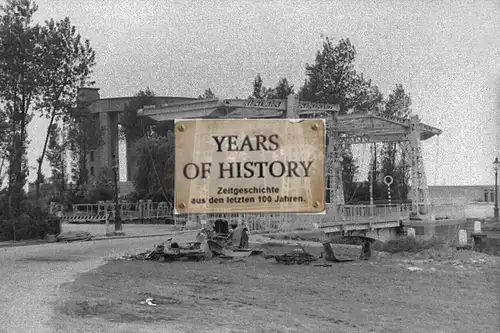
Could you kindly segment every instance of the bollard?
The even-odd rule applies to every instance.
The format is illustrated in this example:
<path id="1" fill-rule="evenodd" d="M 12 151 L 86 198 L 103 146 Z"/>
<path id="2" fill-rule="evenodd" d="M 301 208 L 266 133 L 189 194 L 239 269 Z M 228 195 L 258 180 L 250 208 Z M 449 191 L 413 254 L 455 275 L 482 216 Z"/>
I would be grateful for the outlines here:
<path id="1" fill-rule="evenodd" d="M 408 228 L 407 231 L 407 236 L 413 238 L 415 238 L 415 229 L 413 228 Z"/>
<path id="2" fill-rule="evenodd" d="M 473 239 L 473 249 L 477 251 L 482 252 L 486 246 L 486 242 L 487 234 L 475 233 L 472 235 Z"/>
<path id="3" fill-rule="evenodd" d="M 114 231 L 114 225 L 110 223 L 110 215 L 107 211 L 105 214 L 105 224 L 106 236 L 112 236 Z"/>
<path id="4" fill-rule="evenodd" d="M 486 245 L 486 241 L 487 235 L 482 233 L 481 226 L 481 222 L 479 221 L 475 221 L 474 224 L 474 231 L 472 235 L 473 241 L 473 249 L 477 251 L 482 252 L 484 249 Z"/>
<path id="5" fill-rule="evenodd" d="M 474 233 L 477 234 L 481 234 L 481 222 L 479 221 L 475 221 L 474 224 Z"/>
<path id="6" fill-rule="evenodd" d="M 459 244 L 460 246 L 467 245 L 467 234 L 466 230 L 461 229 L 459 232 Z"/>

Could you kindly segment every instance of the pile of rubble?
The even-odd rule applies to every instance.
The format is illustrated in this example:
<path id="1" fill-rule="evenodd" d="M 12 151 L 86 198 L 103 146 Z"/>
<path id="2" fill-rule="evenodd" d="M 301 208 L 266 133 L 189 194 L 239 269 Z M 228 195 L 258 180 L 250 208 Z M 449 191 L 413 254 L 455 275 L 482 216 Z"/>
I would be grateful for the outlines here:
<path id="1" fill-rule="evenodd" d="M 287 253 L 280 255 L 266 255 L 264 258 L 269 259 L 273 258 L 279 263 L 287 265 L 292 265 L 296 264 L 300 265 L 305 264 L 307 265 L 322 258 L 322 253 L 320 257 L 316 257 L 302 249 L 296 249 L 291 253 Z"/>
<path id="2" fill-rule="evenodd" d="M 274 258 L 278 263 L 288 265 L 295 265 L 293 264 L 301 265 L 303 264 L 308 265 L 323 258 L 324 262 L 320 264 L 316 264 L 313 266 L 320 266 L 331 267 L 331 265 L 325 262 L 347 262 L 354 261 L 354 259 L 340 258 L 336 257 L 329 242 L 324 242 L 323 244 L 324 252 L 321 252 L 320 256 L 316 257 L 306 251 L 304 247 L 299 244 L 300 248 L 296 249 L 291 253 L 287 253 L 279 255 L 266 255 L 265 258 L 268 259 Z"/>
<path id="3" fill-rule="evenodd" d="M 155 246 L 152 250 L 134 255 L 123 256 L 118 258 L 120 260 L 155 260 L 165 262 L 192 260 L 197 261 L 204 260 L 208 260 L 216 256 L 222 259 L 231 259 L 248 257 L 253 254 L 258 254 L 262 252 L 262 250 L 256 249 L 246 249 L 236 248 L 217 239 L 208 239 L 201 241 L 190 242 L 182 244 L 173 240 L 173 238 L 169 238 L 164 242 Z"/>
<path id="4" fill-rule="evenodd" d="M 190 242 L 183 244 L 170 238 L 158 245 L 155 245 L 153 249 L 149 251 L 135 255 L 125 256 L 117 258 L 123 260 L 155 260 L 162 261 L 195 260 L 195 261 L 211 259 L 214 255 L 223 259 L 227 259 L 247 257 L 252 254 L 261 253 L 261 250 L 255 250 L 248 249 L 248 230 L 244 224 L 238 225 L 233 223 L 229 229 L 229 222 L 224 220 L 217 220 L 206 226 L 198 233 L 194 242 Z"/>

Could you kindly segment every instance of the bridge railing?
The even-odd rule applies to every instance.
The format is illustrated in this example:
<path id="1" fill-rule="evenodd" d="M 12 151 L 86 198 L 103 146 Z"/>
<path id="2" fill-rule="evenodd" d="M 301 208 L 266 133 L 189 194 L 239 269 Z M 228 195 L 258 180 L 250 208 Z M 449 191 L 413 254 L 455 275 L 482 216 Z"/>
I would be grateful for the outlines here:
<path id="1" fill-rule="evenodd" d="M 398 204 L 386 205 L 341 205 L 327 204 L 326 214 L 247 214 L 238 214 L 221 212 L 210 214 L 173 215 L 172 206 L 165 202 L 146 202 L 135 203 L 120 202 L 120 215 L 124 221 L 130 220 L 164 218 L 171 218 L 176 223 L 190 221 L 196 225 L 200 225 L 204 221 L 220 218 L 231 221 L 244 222 L 251 231 L 260 231 L 267 230 L 271 231 L 286 230 L 292 230 L 302 228 L 309 229 L 316 225 L 341 225 L 347 223 L 353 224 L 357 223 L 361 224 L 372 222 L 397 221 L 408 218 L 411 206 Z M 103 202 L 96 204 L 81 204 L 73 205 L 73 212 L 63 214 L 63 219 L 67 220 L 90 221 L 102 221 L 107 216 L 110 220 L 114 219 L 115 210 L 113 202 Z"/>
<path id="2" fill-rule="evenodd" d="M 366 221 L 364 222 L 395 221 L 409 218 L 411 205 L 402 204 L 384 204 L 382 205 L 347 205 L 338 207 L 339 215 L 344 217 L 338 222 L 361 222 Z"/>
<path id="3" fill-rule="evenodd" d="M 119 209 L 120 215 L 123 220 L 150 219 L 161 218 L 173 218 L 172 209 L 172 205 L 166 202 L 141 201 L 137 203 L 124 202 L 119 202 Z M 71 219 L 80 220 L 99 221 L 107 216 L 111 219 L 114 219 L 115 211 L 115 206 L 114 202 L 100 202 L 96 204 L 78 204 L 72 205 L 72 212 L 63 212 L 62 211 L 60 206 L 51 203 L 50 209 L 51 213 L 55 214 L 62 212 L 62 217 L 64 219 L 73 220 Z"/>

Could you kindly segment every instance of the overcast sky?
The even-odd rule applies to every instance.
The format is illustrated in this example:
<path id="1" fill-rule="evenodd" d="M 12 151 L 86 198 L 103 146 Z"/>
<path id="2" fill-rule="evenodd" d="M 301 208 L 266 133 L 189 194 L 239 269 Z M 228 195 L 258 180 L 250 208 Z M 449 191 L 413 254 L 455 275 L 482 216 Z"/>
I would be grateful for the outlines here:
<path id="1" fill-rule="evenodd" d="M 500 6 L 498 1 L 319 1 L 213 1 L 39 0 L 39 20 L 53 18 L 58 20 L 68 16 L 81 34 L 90 41 L 97 54 L 97 64 L 94 77 L 102 97 L 129 96 L 148 86 L 158 95 L 196 97 L 209 87 L 221 98 L 247 97 L 251 93 L 253 78 L 260 72 L 266 85 L 273 85 L 283 76 L 299 87 L 305 79 L 304 63 L 313 62 L 316 51 L 322 47 L 322 35 L 336 40 L 349 37 L 357 49 L 357 68 L 387 95 L 397 83 L 402 83 L 413 97 L 412 109 L 425 123 L 441 128 L 444 134 L 424 142 L 424 157 L 428 182 L 432 185 L 485 185 L 493 183 L 492 163 L 496 154 L 500 155 L 500 18 Z M 46 123 L 36 118 L 31 125 L 31 139 L 30 160 L 33 165 L 42 148 Z M 368 159 L 369 153 L 361 148 L 360 163 Z"/>

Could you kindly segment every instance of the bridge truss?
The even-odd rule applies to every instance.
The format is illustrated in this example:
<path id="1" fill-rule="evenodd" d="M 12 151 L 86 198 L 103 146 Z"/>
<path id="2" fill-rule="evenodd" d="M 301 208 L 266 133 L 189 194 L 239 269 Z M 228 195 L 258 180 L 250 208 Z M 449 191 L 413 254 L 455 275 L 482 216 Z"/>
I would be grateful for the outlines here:
<path id="1" fill-rule="evenodd" d="M 430 201 L 422 154 L 421 141 L 442 133 L 440 129 L 421 123 L 419 117 L 415 115 L 409 118 L 402 118 L 385 114 L 373 112 L 353 113 L 349 114 L 341 113 L 338 105 L 300 101 L 296 95 L 291 95 L 285 100 L 226 99 L 222 100 L 214 99 L 171 104 L 145 108 L 139 111 L 139 115 L 148 117 L 158 122 L 185 118 L 227 118 L 236 119 L 240 118 L 249 119 L 282 118 L 323 118 L 327 120 L 327 132 L 326 173 L 328 181 L 326 187 L 329 192 L 330 204 L 336 208 L 331 211 L 334 221 L 341 221 L 346 220 L 344 196 L 342 183 L 341 152 L 346 145 L 384 142 L 409 142 L 410 148 L 408 152 L 411 160 L 411 189 L 412 205 L 411 210 L 414 215 L 420 216 L 429 214 Z"/>

